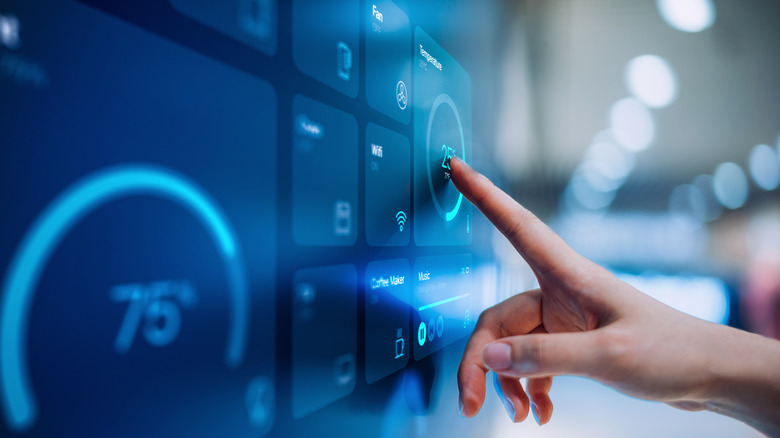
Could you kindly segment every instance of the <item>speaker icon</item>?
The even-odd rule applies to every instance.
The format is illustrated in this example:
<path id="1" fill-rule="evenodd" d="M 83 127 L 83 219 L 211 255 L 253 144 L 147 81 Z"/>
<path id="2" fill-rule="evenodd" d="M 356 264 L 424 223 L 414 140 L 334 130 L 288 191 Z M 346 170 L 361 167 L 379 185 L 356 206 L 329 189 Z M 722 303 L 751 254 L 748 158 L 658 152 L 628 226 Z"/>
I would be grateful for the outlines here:
<path id="1" fill-rule="evenodd" d="M 407 222 L 407 215 L 402 211 L 398 211 L 396 215 L 396 221 L 399 226 L 399 231 L 403 231 L 405 223 Z"/>

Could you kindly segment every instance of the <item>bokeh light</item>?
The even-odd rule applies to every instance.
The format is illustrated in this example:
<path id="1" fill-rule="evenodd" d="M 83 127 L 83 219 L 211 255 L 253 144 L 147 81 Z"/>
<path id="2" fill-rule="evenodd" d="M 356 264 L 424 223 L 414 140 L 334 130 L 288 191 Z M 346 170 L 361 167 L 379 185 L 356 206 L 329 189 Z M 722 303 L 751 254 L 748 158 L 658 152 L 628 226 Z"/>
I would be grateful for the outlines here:
<path id="1" fill-rule="evenodd" d="M 693 179 L 692 185 L 698 188 L 700 192 L 703 196 L 706 203 L 706 214 L 705 221 L 712 221 L 718 219 L 722 213 L 723 207 L 717 199 L 714 192 L 713 177 L 710 175 L 704 174 L 706 175 L 700 175 Z"/>
<path id="2" fill-rule="evenodd" d="M 635 162 L 635 156 L 621 147 L 617 145 L 611 133 L 604 132 L 597 135 L 593 142 L 585 154 L 583 163 L 595 162 L 604 165 L 600 167 L 604 171 L 606 176 L 616 181 L 623 181 L 633 169 Z"/>
<path id="3" fill-rule="evenodd" d="M 597 190 L 604 192 L 608 192 L 613 191 L 619 188 L 623 181 L 622 179 L 616 179 L 611 177 L 611 170 L 606 163 L 598 161 L 588 161 L 581 164 L 574 172 L 575 178 L 580 178 Z"/>
<path id="4" fill-rule="evenodd" d="M 588 210 L 600 210 L 609 206 L 613 200 L 615 195 L 614 191 L 603 191 L 596 188 L 579 175 L 575 175 L 572 179 L 568 189 L 579 206 Z"/>
<path id="5" fill-rule="evenodd" d="M 670 64 L 661 57 L 654 55 L 643 55 L 631 60 L 627 65 L 624 74 L 627 88 L 632 94 L 650 108 L 662 108 L 667 106 L 675 100 L 677 96 L 678 89 L 676 76 Z"/>
<path id="6" fill-rule="evenodd" d="M 758 187 L 768 191 L 776 189 L 780 183 L 780 161 L 778 158 L 778 153 L 768 145 L 762 144 L 754 147 L 750 155 L 749 162 L 749 168 L 751 176 Z"/>
<path id="7" fill-rule="evenodd" d="M 719 165 L 716 169 L 713 176 L 713 187 L 715 195 L 719 202 L 725 207 L 731 209 L 735 209 L 741 207 L 747 199 L 748 193 L 748 183 L 744 172 L 738 165 L 732 162 L 727 162 Z"/>
<path id="8" fill-rule="evenodd" d="M 776 150 L 778 154 L 778 159 L 780 162 L 780 134 L 779 134 L 777 139 L 776 146 Z"/>
<path id="9" fill-rule="evenodd" d="M 610 113 L 610 126 L 613 134 L 618 143 L 627 150 L 633 152 L 638 152 L 647 148 L 653 141 L 655 137 L 655 124 L 652 115 L 646 106 L 640 100 L 633 98 L 625 98 L 613 104 Z"/>
<path id="10" fill-rule="evenodd" d="M 701 222 L 706 222 L 708 217 L 707 204 L 705 196 L 697 186 L 688 184 L 677 186 L 672 192 L 669 201 L 669 209 L 672 214 L 680 214 L 690 216 Z"/>
<path id="11" fill-rule="evenodd" d="M 659 13 L 665 22 L 672 27 L 681 31 L 688 32 L 698 32 L 707 29 L 714 23 L 716 16 L 716 10 L 712 0 L 657 0 L 657 6 Z"/>

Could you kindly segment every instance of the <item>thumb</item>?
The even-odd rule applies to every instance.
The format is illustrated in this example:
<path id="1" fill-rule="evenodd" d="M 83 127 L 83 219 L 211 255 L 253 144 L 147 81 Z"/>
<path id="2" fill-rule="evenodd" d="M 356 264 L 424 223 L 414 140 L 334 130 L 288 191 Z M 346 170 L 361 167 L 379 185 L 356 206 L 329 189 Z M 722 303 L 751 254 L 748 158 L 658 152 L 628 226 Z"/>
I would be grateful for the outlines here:
<path id="1" fill-rule="evenodd" d="M 567 374 L 597 378 L 611 362 L 608 357 L 607 343 L 603 342 L 600 330 L 599 331 L 550 334 L 535 334 L 506 337 L 486 345 L 482 352 L 482 359 L 485 367 L 499 374 L 517 377 L 535 377 Z"/>

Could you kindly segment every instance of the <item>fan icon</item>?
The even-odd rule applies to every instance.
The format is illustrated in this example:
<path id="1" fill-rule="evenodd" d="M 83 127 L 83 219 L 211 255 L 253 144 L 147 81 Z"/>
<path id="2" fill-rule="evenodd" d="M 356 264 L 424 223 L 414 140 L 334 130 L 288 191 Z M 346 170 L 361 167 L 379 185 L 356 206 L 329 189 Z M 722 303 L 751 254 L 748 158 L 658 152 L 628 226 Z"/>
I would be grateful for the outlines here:
<path id="1" fill-rule="evenodd" d="M 406 85 L 403 81 L 398 81 L 396 88 L 396 97 L 398 106 L 401 110 L 405 110 L 407 106 L 408 100 L 408 93 Z"/>

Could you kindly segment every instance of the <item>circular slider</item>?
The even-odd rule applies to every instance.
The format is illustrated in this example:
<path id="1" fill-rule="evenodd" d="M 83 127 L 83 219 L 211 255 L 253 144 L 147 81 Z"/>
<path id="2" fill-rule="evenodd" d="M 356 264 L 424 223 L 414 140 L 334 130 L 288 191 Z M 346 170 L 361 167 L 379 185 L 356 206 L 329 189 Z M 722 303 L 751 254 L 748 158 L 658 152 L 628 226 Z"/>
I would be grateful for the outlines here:
<path id="1" fill-rule="evenodd" d="M 14 254 L 3 282 L 0 298 L 0 332 L 4 333 L 0 340 L 0 403 L 9 428 L 17 432 L 27 431 L 34 423 L 39 413 L 27 363 L 27 332 L 34 298 L 40 278 L 59 244 L 78 223 L 92 212 L 111 201 L 137 195 L 149 195 L 167 199 L 184 207 L 200 220 L 215 241 L 223 259 L 228 276 L 231 305 L 231 317 L 224 360 L 228 366 L 235 368 L 243 362 L 249 323 L 249 287 L 237 236 L 224 212 L 205 190 L 186 177 L 170 169 L 146 164 L 127 164 L 102 170 L 88 176 L 71 186 L 54 199 L 33 223 Z M 168 342 L 170 334 L 150 326 L 151 342 L 161 344 Z M 152 309 L 164 315 L 165 309 Z"/>
<path id="2" fill-rule="evenodd" d="M 450 160 L 453 155 L 465 159 L 466 152 L 462 124 L 458 110 L 453 100 L 448 94 L 442 93 L 434 100 L 428 120 L 427 141 L 427 169 L 428 183 L 434 206 L 441 217 L 446 221 L 451 221 L 456 217 L 462 202 L 462 195 L 449 183 L 450 175 Z"/>

